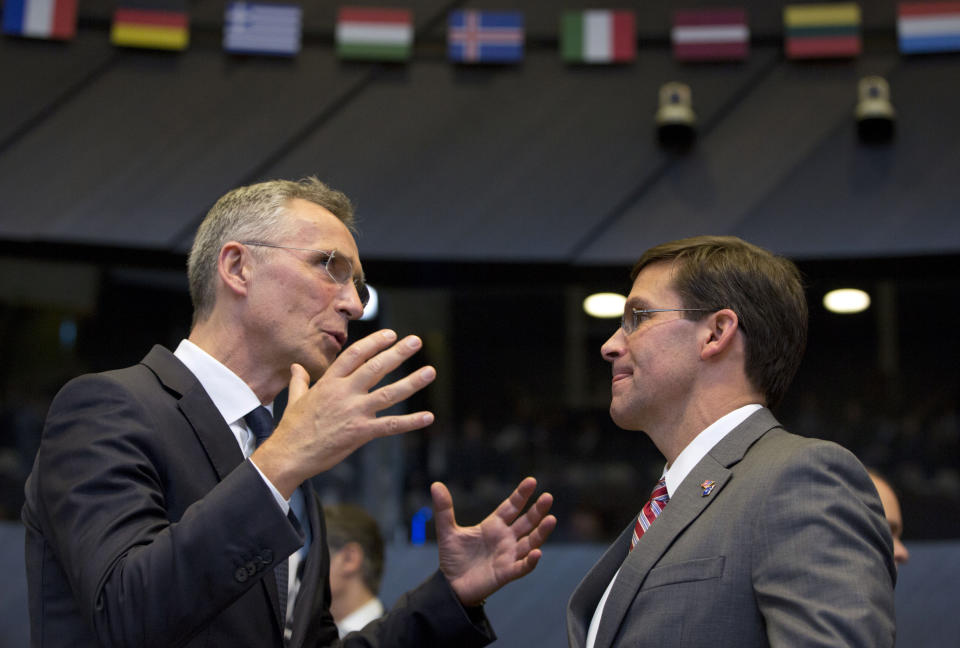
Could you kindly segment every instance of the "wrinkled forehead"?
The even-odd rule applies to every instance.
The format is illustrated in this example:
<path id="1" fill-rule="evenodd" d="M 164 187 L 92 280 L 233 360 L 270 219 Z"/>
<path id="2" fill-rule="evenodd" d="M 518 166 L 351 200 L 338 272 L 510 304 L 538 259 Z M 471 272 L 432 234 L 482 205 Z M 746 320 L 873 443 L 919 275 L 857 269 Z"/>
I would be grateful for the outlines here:
<path id="1" fill-rule="evenodd" d="M 355 239 L 346 224 L 324 207 L 301 199 L 292 199 L 285 211 L 285 223 L 290 240 L 287 244 L 306 248 L 326 250 L 335 250 L 342 256 L 350 258 L 356 269 L 360 267 L 359 254 Z"/>

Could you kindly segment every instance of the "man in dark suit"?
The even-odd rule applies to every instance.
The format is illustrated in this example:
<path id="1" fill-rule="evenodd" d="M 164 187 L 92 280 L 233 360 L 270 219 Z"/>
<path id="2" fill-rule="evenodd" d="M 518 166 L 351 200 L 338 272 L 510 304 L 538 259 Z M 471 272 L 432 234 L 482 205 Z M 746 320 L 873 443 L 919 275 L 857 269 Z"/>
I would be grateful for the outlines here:
<path id="1" fill-rule="evenodd" d="M 219 199 L 200 226 L 187 264 L 195 316 L 189 337 L 172 353 L 158 345 L 135 367 L 77 378 L 66 385 L 52 403 L 34 468 L 27 483 L 24 513 L 32 646 L 328 646 L 340 644 L 330 611 L 329 558 L 324 521 L 318 498 L 305 481 L 332 467 L 370 439 L 427 427 L 434 419 L 428 411 L 376 418 L 377 412 L 405 400 L 434 380 L 435 369 L 426 366 L 386 386 L 374 387 L 422 346 L 418 338 L 381 330 L 345 348 L 348 322 L 361 316 L 367 292 L 352 229 L 352 206 L 344 195 L 311 178 L 298 182 L 276 181 L 235 189 Z M 555 524 L 549 494 L 542 494 L 524 514 L 536 482 L 528 477 L 499 508 L 476 527 L 457 527 L 450 494 L 441 483 L 432 485 L 441 570 L 400 600 L 388 616 L 342 643 L 371 646 L 480 646 L 495 638 L 481 608 L 485 597 L 534 568 L 543 542 Z M 276 395 L 289 385 L 289 404 L 275 431 L 269 410 Z"/>
<path id="2" fill-rule="evenodd" d="M 662 646 L 758 647 L 765 646 L 833 646 L 888 647 L 894 643 L 893 585 L 895 578 L 891 539 L 877 495 L 864 468 L 849 452 L 832 443 L 786 433 L 767 407 L 776 407 L 799 364 L 806 341 L 807 309 L 799 274 L 793 263 L 734 237 L 698 237 L 659 245 L 647 251 L 636 264 L 621 326 L 602 347 L 602 356 L 612 364 L 611 415 L 620 428 L 645 432 L 667 460 L 663 475 L 649 501 L 573 592 L 567 608 L 569 646 L 592 648 Z M 638 484 L 638 509 L 650 487 Z"/>

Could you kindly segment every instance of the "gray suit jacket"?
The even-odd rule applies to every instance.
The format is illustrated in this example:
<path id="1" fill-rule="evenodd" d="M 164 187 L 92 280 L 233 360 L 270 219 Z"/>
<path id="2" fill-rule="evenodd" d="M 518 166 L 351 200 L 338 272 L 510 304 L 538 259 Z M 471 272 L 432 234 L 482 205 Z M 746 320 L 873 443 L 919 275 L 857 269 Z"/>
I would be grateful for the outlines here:
<path id="1" fill-rule="evenodd" d="M 140 364 L 126 369 L 76 378 L 63 388 L 52 404 L 33 471 L 27 482 L 23 519 L 26 530 L 26 554 L 32 646 L 39 648 L 112 646 L 281 647 L 282 620 L 272 568 L 302 545 L 302 537 L 283 513 L 251 461 L 245 460 L 229 427 L 192 373 L 168 350 L 156 346 Z M 363 632 L 343 639 L 346 646 L 482 646 L 495 638 L 484 616 L 473 617 L 461 606 L 445 578 L 439 572 L 396 604 L 390 614 Z M 330 611 L 329 560 L 323 515 L 316 495 L 306 486 L 307 511 L 313 534 L 295 606 L 292 648 L 341 645 Z"/>
<path id="2" fill-rule="evenodd" d="M 856 646 L 870 648 L 894 645 L 893 587 L 896 575 L 890 533 L 876 492 L 862 465 L 849 452 L 834 443 L 788 434 L 765 408 L 753 414 L 712 449 L 689 473 L 633 552 L 627 553 L 633 522 L 586 575 L 569 600 L 567 626 L 570 647 L 584 647 L 587 630 L 600 598 L 619 567 L 619 574 L 604 607 L 595 646 L 666 647 Z M 702 484 L 709 480 L 716 483 L 707 495 Z"/>

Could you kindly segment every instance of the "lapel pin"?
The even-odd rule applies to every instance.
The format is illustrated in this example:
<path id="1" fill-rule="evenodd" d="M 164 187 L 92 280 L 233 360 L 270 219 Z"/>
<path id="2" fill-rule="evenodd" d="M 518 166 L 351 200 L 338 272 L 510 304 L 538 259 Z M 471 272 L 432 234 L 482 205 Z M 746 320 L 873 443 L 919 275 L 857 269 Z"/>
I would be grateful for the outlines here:
<path id="1" fill-rule="evenodd" d="M 706 480 L 700 484 L 702 490 L 701 495 L 705 497 L 709 496 L 715 487 L 717 483 L 713 480 Z"/>

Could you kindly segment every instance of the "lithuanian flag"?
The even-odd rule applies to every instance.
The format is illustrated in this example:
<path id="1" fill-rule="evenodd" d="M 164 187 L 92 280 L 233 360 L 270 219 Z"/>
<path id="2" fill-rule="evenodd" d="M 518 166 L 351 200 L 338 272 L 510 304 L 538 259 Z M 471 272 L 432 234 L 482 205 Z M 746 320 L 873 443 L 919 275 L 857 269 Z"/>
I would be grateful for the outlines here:
<path id="1" fill-rule="evenodd" d="M 859 6 L 854 3 L 825 3 L 821 4 L 788 5 L 784 7 L 785 42 L 786 54 L 788 58 L 846 58 L 859 56 L 861 49 L 861 38 L 860 34 L 861 14 Z"/>
<path id="2" fill-rule="evenodd" d="M 183 0 L 121 0 L 120 6 L 116 9 L 110 37 L 112 44 L 120 46 L 154 49 L 177 50 L 186 50 L 189 41 L 188 18 Z"/>

